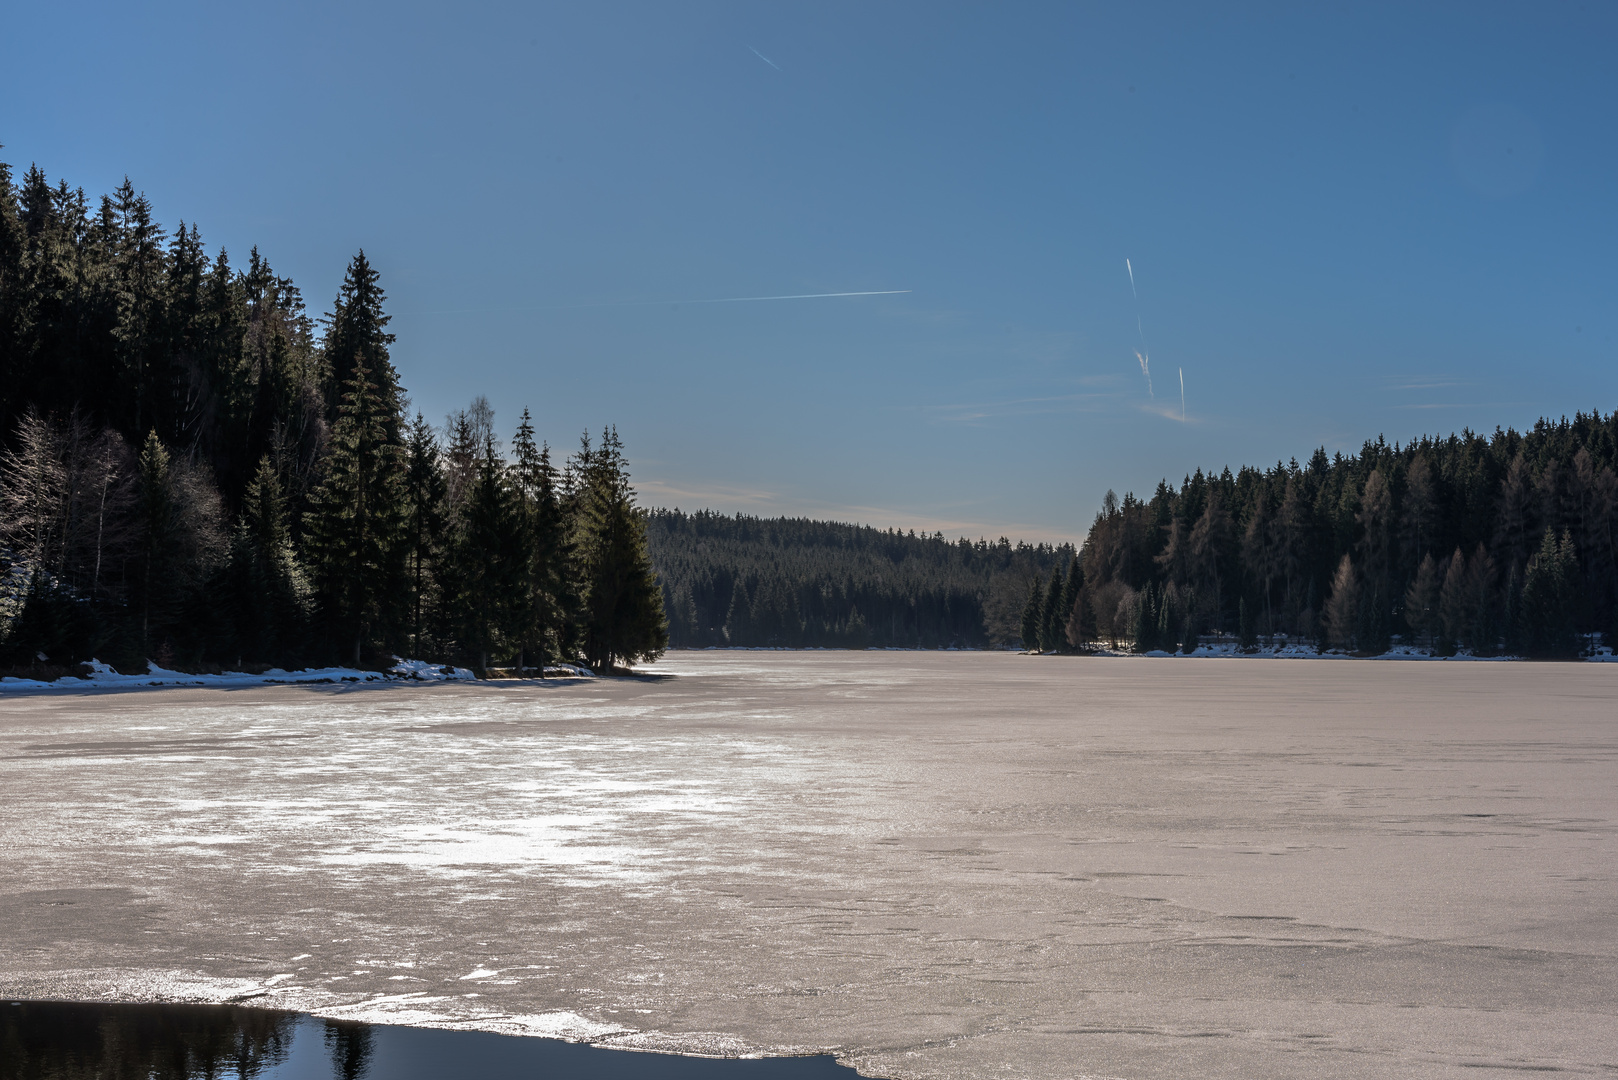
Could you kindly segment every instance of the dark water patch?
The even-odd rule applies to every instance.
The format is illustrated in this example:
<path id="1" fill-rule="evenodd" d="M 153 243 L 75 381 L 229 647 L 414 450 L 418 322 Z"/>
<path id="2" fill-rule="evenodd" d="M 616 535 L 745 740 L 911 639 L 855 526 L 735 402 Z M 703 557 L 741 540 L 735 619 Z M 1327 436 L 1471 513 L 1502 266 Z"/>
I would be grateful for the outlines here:
<path id="1" fill-rule="evenodd" d="M 755 1059 L 714 1059 L 608 1049 L 550 1039 L 325 1020 L 297 1013 L 230 1005 L 117 1004 L 24 1001 L 0 1003 L 0 1080 L 506 1080 L 857 1080 L 858 1074 L 827 1055 Z"/>

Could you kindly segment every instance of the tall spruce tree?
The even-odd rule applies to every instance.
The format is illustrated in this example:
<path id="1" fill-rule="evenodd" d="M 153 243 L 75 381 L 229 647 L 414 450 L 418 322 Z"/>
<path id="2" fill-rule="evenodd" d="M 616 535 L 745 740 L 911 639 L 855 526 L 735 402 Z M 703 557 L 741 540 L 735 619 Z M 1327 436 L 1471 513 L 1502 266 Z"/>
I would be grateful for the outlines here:
<path id="1" fill-rule="evenodd" d="M 1567 658 L 1578 654 L 1578 640 L 1574 630 L 1578 600 L 1577 561 L 1572 539 L 1566 530 L 1559 538 L 1550 527 L 1544 532 L 1539 550 L 1528 562 L 1520 601 L 1521 640 L 1527 655 L 1548 658 Z"/>
<path id="2" fill-rule="evenodd" d="M 1041 609 L 1041 620 L 1039 630 L 1039 647 L 1042 652 L 1056 652 L 1062 644 L 1065 624 L 1060 612 L 1063 589 L 1062 568 L 1058 565 L 1053 567 L 1052 574 L 1046 589 Z"/>
<path id="3" fill-rule="evenodd" d="M 1158 647 L 1157 638 L 1158 613 L 1157 608 L 1157 593 L 1155 587 L 1149 583 L 1137 593 L 1131 628 L 1133 652 L 1142 653 L 1153 651 Z"/>
<path id="4" fill-rule="evenodd" d="M 397 374 L 388 355 L 396 336 L 385 331 L 390 319 L 383 311 L 386 296 L 379 282 L 380 276 L 361 249 L 352 259 L 331 312 L 324 347 L 328 368 L 328 415 L 334 422 L 340 413 L 342 398 L 353 379 L 356 368 L 364 367 L 380 400 L 385 434 L 390 442 L 398 442 L 402 420 L 402 395 Z"/>
<path id="5" fill-rule="evenodd" d="M 1040 650 L 1040 632 L 1043 624 L 1042 605 L 1043 593 L 1040 582 L 1037 577 L 1030 582 L 1028 598 L 1023 611 L 1020 627 L 1023 646 L 1026 651 L 1035 652 Z"/>
<path id="6" fill-rule="evenodd" d="M 388 640 L 403 619 L 402 603 L 409 595 L 405 535 L 405 462 L 402 448 L 392 436 L 401 423 L 390 399 L 382 393 L 369 368 L 360 363 L 351 370 L 330 440 L 324 475 L 305 515 L 306 549 L 318 603 L 331 631 L 350 646 L 354 665 L 361 664 L 366 641 Z"/>
<path id="7" fill-rule="evenodd" d="M 529 411 L 524 409 L 513 443 L 512 471 L 522 537 L 522 557 L 518 568 L 520 607 L 516 623 L 518 629 L 519 669 L 531 661 L 542 670 L 549 660 L 560 657 L 570 644 L 567 628 L 576 608 L 569 571 L 571 558 L 558 490 L 558 476 L 546 444 L 536 445 Z"/>
<path id="8" fill-rule="evenodd" d="M 428 624 L 434 613 L 433 599 L 437 591 L 441 559 L 445 553 L 446 531 L 445 505 L 447 490 L 438 442 L 431 425 L 418 412 L 408 431 L 405 478 L 405 526 L 408 548 L 410 639 L 412 656 L 420 656 Z"/>
<path id="9" fill-rule="evenodd" d="M 167 353 L 159 347 L 164 320 L 166 256 L 163 250 L 164 230 L 154 221 L 151 203 L 143 193 L 137 194 L 127 175 L 114 196 L 115 227 L 113 273 L 116 320 L 113 336 L 124 385 L 130 392 L 126 400 L 133 413 L 133 430 L 163 427 L 169 431 L 171 418 L 159 408 L 162 389 L 167 389 L 171 375 L 165 363 Z"/>
<path id="10" fill-rule="evenodd" d="M 1066 628 L 1083 589 L 1084 577 L 1080 560 L 1076 550 L 1069 560 L 1057 611 L 1058 643 L 1063 652 L 1071 649 L 1071 643 L 1067 640 Z"/>
<path id="11" fill-rule="evenodd" d="M 633 662 L 657 658 L 667 646 L 667 625 L 661 593 L 647 549 L 643 512 L 636 508 L 622 449 L 615 428 L 604 430 L 599 448 L 592 451 L 586 439 L 577 466 L 581 485 L 576 497 L 575 533 L 583 594 L 582 617 L 583 649 L 591 665 L 609 671 L 616 661 Z"/>
<path id="12" fill-rule="evenodd" d="M 308 584 L 294 552 L 282 485 L 269 456 L 263 457 L 243 499 L 243 511 L 232 540 L 227 581 L 238 661 L 267 661 L 284 664 L 296 658 L 301 644 L 307 637 L 305 624 L 308 613 Z"/>
<path id="13" fill-rule="evenodd" d="M 463 647 L 476 659 L 480 669 L 488 669 L 491 656 L 515 655 L 526 605 L 520 592 L 526 555 L 519 504 L 506 475 L 506 469 L 489 434 L 478 456 L 472 485 L 463 508 L 455 550 L 460 588 L 457 604 L 459 637 Z"/>
<path id="14" fill-rule="evenodd" d="M 151 655 L 154 614 L 160 626 L 165 619 L 172 594 L 165 586 L 166 563 L 179 522 L 174 497 L 170 455 L 154 432 L 149 433 L 139 457 L 139 501 L 142 525 L 139 555 L 140 567 L 136 588 L 136 597 L 140 612 L 140 645 L 143 655 Z"/>

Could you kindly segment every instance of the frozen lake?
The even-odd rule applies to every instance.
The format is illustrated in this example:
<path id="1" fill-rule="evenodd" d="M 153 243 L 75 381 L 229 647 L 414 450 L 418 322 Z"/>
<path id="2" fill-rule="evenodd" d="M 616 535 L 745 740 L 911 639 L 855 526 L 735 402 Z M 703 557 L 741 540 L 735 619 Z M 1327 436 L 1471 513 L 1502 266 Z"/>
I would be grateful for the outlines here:
<path id="1" fill-rule="evenodd" d="M 672 677 L 548 686 L 457 685 L 5 694 L 0 705 L 0 994 L 21 997 L 251 1001 L 341 1018 L 588 1038 L 608 1045 L 719 1053 L 832 1051 L 867 1075 L 909 1078 L 1468 1077 L 1535 1073 L 1618 1074 L 1618 665 L 1022 657 L 1004 653 L 674 653 L 653 669 Z"/>

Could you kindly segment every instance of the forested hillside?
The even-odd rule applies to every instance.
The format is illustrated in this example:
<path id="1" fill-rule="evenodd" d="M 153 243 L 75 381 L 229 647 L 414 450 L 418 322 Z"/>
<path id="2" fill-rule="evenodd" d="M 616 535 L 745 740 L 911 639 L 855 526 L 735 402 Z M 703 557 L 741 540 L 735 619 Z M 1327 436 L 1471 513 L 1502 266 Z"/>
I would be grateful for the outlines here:
<path id="1" fill-rule="evenodd" d="M 648 520 L 650 550 L 662 582 L 671 643 L 684 648 L 717 645 L 810 647 L 974 647 L 1018 643 L 1018 622 L 1029 585 L 1072 557 L 1072 547 L 960 540 L 805 519 L 774 519 L 656 510 Z"/>
<path id="2" fill-rule="evenodd" d="M 412 417 L 391 358 L 384 290 L 363 252 L 355 256 L 327 315 L 313 321 L 296 286 L 253 250 L 239 270 L 222 250 L 210 256 L 195 223 L 166 230 L 129 182 L 97 201 L 32 167 L 18 184 L 0 168 L 0 667 L 66 666 L 93 657 L 140 669 L 148 659 L 182 665 L 385 663 L 389 653 L 478 665 L 532 666 L 577 656 L 599 665 L 657 655 L 666 641 L 661 605 L 620 442 L 612 428 L 557 465 L 524 414 L 507 457 L 494 436 L 491 413 L 482 398 L 435 430 L 419 413 Z"/>
<path id="3" fill-rule="evenodd" d="M 1530 431 L 1423 438 L 1400 447 L 1378 439 L 1350 457 L 1317 450 L 1307 463 L 1188 476 L 1177 490 L 1164 481 L 1148 500 L 1109 495 L 1087 536 L 1080 569 L 1030 599 L 1024 625 L 1061 629 L 1036 635 L 1047 651 L 1082 650 L 1097 641 L 1172 650 L 1213 631 L 1239 635 L 1246 645 L 1280 637 L 1373 654 L 1386 651 L 1395 637 L 1446 655 L 1462 648 L 1480 654 L 1571 656 L 1603 634 L 1610 643 L 1618 632 L 1618 415 L 1596 412 L 1539 423 Z"/>
<path id="4" fill-rule="evenodd" d="M 615 430 L 556 463 L 525 414 L 504 450 L 483 398 L 436 426 L 411 411 L 393 364 L 381 277 L 359 252 L 324 317 L 311 319 L 299 290 L 253 249 L 239 270 L 222 250 L 210 256 L 195 224 L 165 230 L 130 183 L 96 201 L 31 167 L 20 183 L 0 164 L 0 667 L 66 667 L 94 656 L 125 667 L 384 662 L 392 653 L 489 667 L 581 658 L 598 665 L 654 656 L 667 645 L 974 647 L 1023 643 L 1043 651 L 1084 651 L 1100 641 L 1144 650 L 1186 648 L 1208 633 L 1379 653 L 1398 639 L 1437 651 L 1567 656 L 1618 630 L 1618 413 L 1539 422 L 1532 431 L 1367 442 L 1359 454 L 1191 476 L 1144 499 L 1109 495 L 1082 548 L 965 540 L 824 522 L 637 509 Z"/>

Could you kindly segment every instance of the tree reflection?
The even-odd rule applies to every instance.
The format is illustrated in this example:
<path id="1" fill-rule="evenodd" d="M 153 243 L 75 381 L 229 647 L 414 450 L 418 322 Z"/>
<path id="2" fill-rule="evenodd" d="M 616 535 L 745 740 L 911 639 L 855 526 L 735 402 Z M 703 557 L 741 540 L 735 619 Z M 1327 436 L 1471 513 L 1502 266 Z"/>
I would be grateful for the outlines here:
<path id="1" fill-rule="evenodd" d="M 295 1014 L 232 1006 L 79 1004 L 43 1002 L 0 1003 L 0 1080 L 212 1080 L 234 1077 L 246 1080 L 285 1060 L 292 1041 L 296 1018 Z"/>
<path id="2" fill-rule="evenodd" d="M 326 1020 L 324 1038 L 331 1057 L 334 1077 L 340 1080 L 359 1080 L 366 1073 L 373 1047 L 373 1037 L 370 1026 L 360 1022 Z"/>

